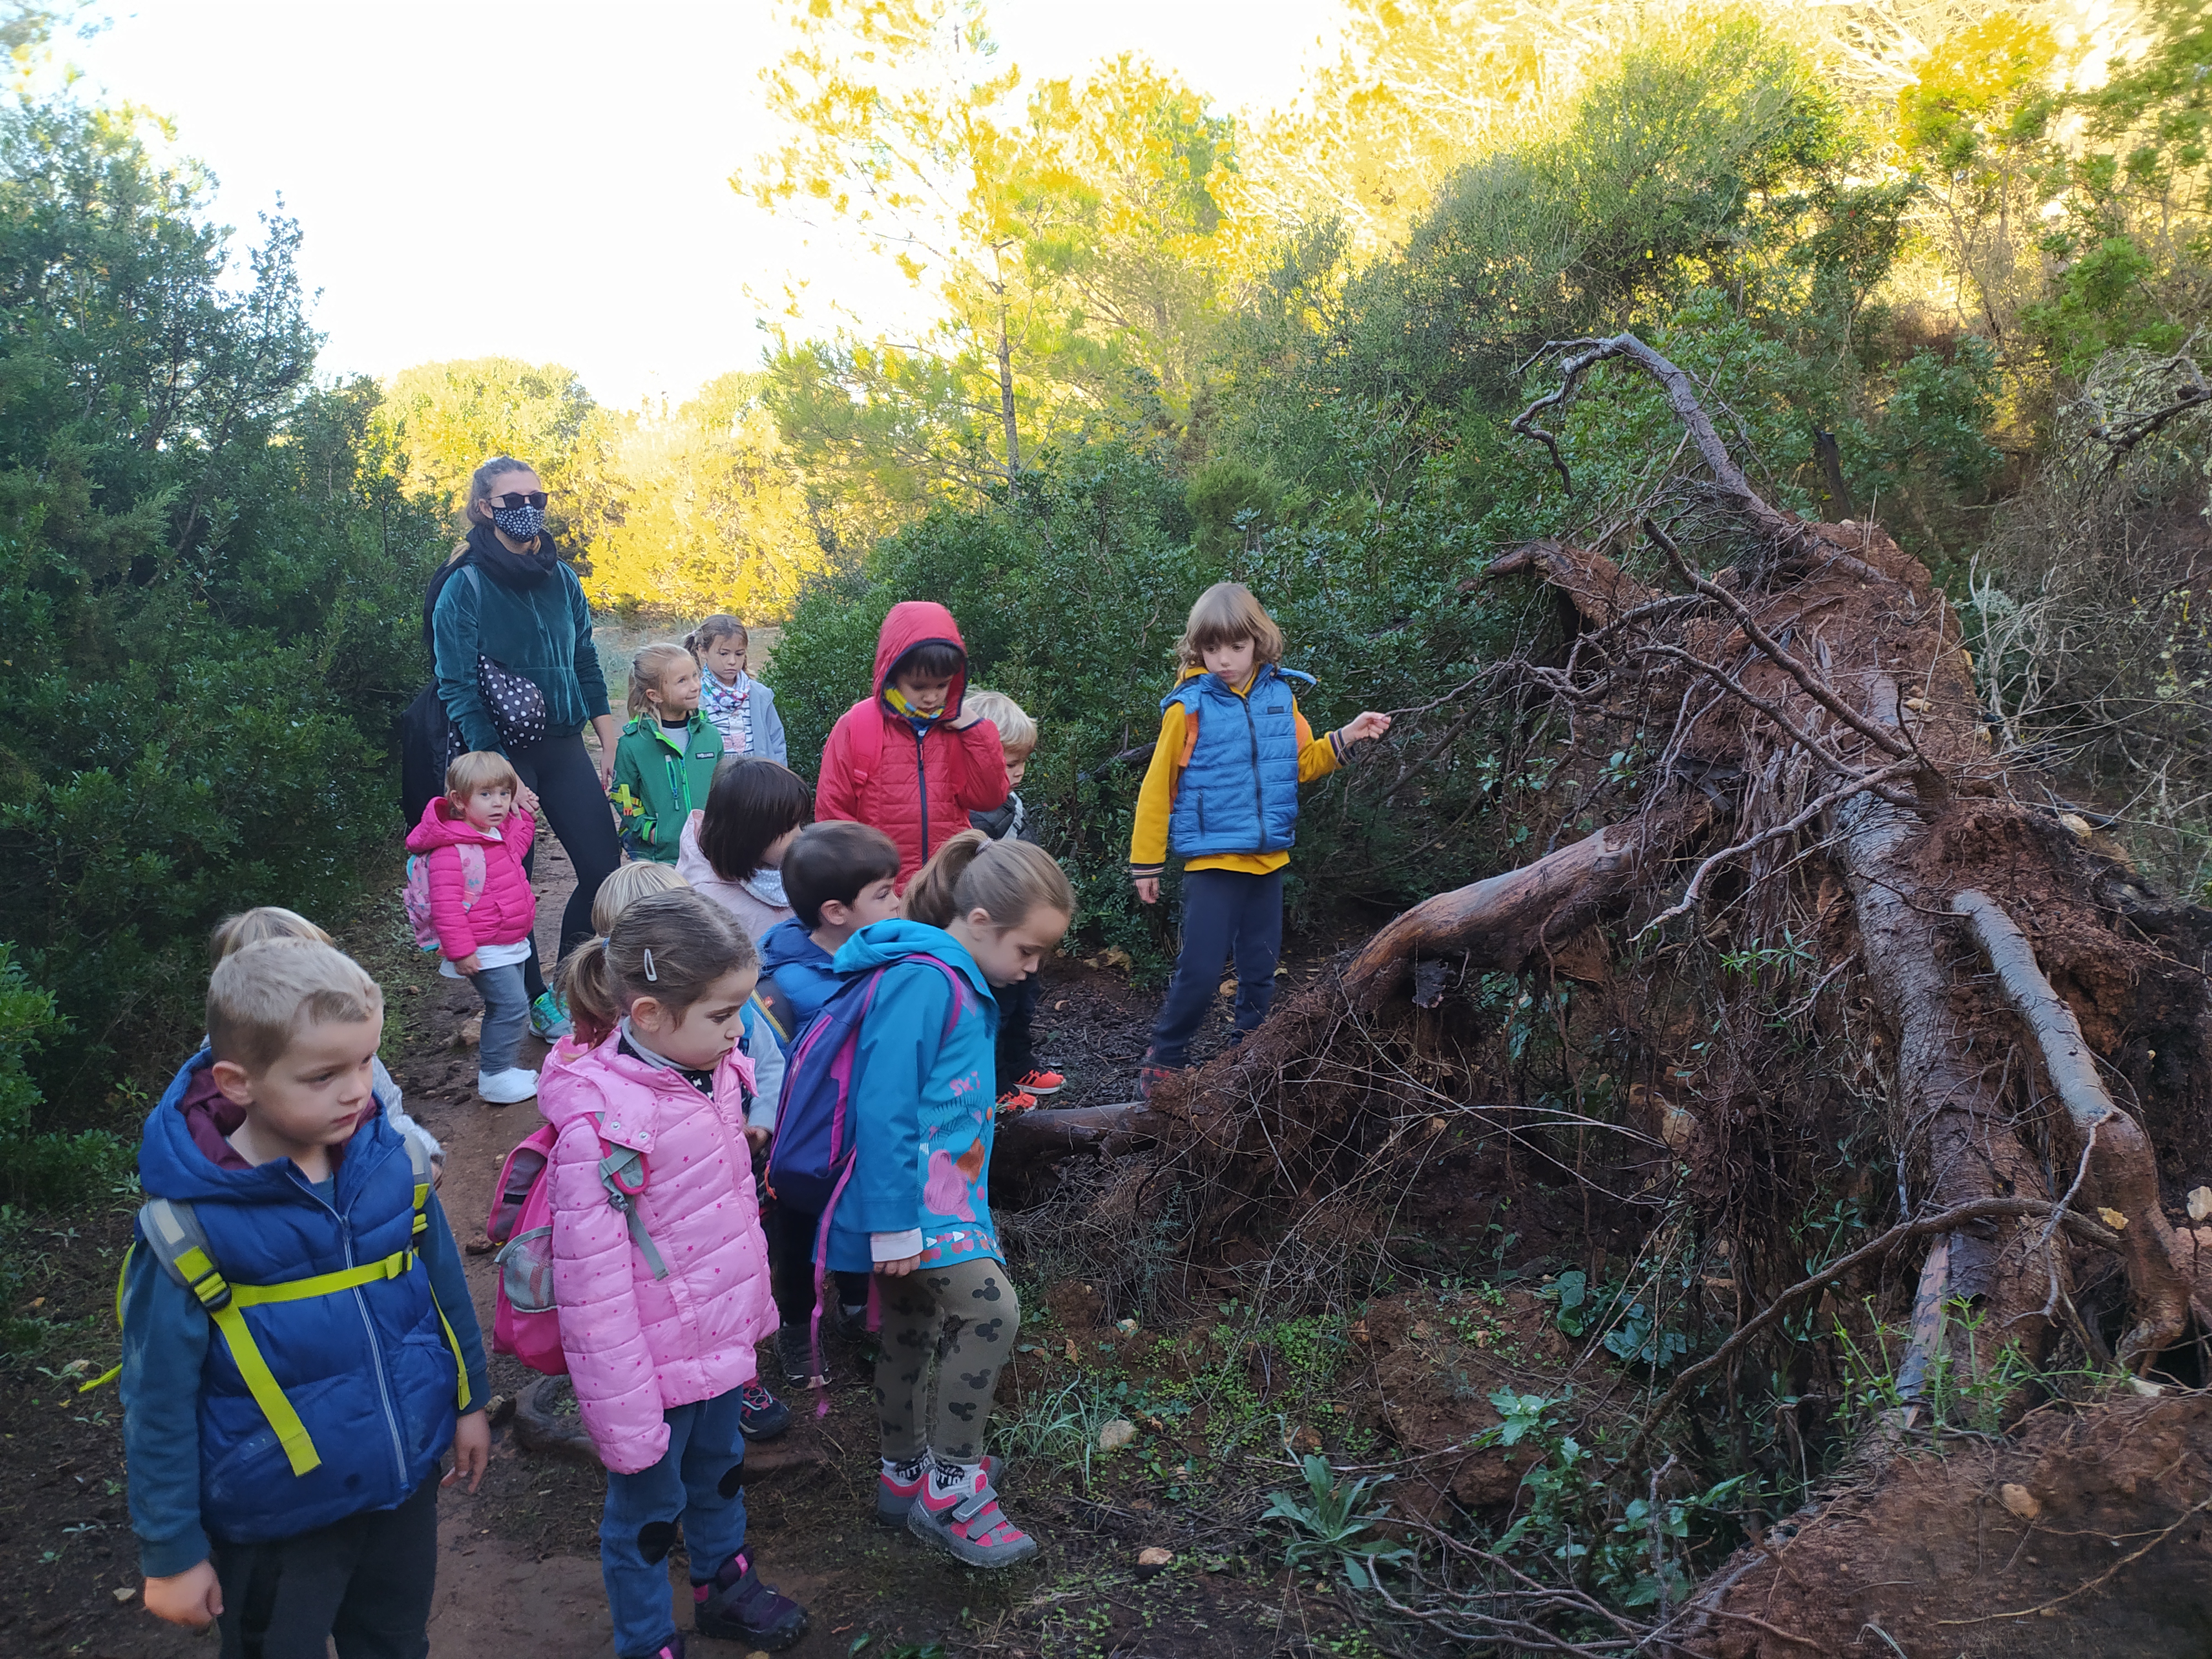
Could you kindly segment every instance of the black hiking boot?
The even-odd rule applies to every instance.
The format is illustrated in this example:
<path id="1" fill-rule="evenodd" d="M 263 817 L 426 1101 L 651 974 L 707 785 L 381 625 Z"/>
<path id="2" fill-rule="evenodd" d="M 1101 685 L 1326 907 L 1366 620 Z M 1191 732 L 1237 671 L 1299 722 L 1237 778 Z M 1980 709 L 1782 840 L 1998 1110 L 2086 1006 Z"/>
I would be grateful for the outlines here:
<path id="1" fill-rule="evenodd" d="M 790 1647 L 808 1631 L 808 1616 L 796 1602 L 779 1594 L 757 1576 L 746 1553 L 741 1551 L 726 1561 L 711 1583 L 693 1585 L 696 1629 L 703 1636 L 746 1644 L 755 1649 L 772 1652 Z"/>

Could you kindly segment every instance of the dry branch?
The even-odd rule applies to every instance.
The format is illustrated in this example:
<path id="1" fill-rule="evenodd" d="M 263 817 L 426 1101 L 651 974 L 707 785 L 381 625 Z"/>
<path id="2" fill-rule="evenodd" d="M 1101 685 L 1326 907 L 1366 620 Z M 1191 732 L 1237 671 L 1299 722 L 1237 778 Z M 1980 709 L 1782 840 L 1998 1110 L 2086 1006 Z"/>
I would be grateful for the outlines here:
<path id="1" fill-rule="evenodd" d="M 2073 1127 L 2090 1148 L 2090 1163 L 2106 1206 L 2127 1218 L 2122 1243 L 2137 1318 L 2117 1352 L 2122 1362 L 2144 1364 L 2180 1337 L 2188 1322 L 2190 1282 L 2175 1265 L 2175 1241 L 2161 1207 L 2155 1158 L 2141 1126 L 2118 1107 L 2105 1087 L 2078 1018 L 2039 969 L 2031 943 L 2002 906 L 1982 891 L 1969 889 L 1954 896 L 1951 908 L 1966 918 L 1999 978 L 2007 1000 L 2026 1025 Z"/>
<path id="2" fill-rule="evenodd" d="M 1553 352 L 1575 352 L 1562 363 L 1559 387 L 1529 404 L 1511 423 L 1510 430 L 1543 443 L 1565 486 L 1571 491 L 1571 477 L 1559 453 L 1557 435 L 1535 422 L 1537 412 L 1562 405 L 1572 393 L 1581 376 L 1595 365 L 1614 358 L 1627 357 L 1660 384 L 1674 414 L 1680 419 L 1726 502 L 1784 552 L 1797 550 L 1807 538 L 1804 521 L 1771 507 L 1754 491 L 1732 459 L 1706 411 L 1688 374 L 1632 333 L 1625 333 L 1602 339 L 1589 338 L 1547 343 L 1521 371 Z"/>

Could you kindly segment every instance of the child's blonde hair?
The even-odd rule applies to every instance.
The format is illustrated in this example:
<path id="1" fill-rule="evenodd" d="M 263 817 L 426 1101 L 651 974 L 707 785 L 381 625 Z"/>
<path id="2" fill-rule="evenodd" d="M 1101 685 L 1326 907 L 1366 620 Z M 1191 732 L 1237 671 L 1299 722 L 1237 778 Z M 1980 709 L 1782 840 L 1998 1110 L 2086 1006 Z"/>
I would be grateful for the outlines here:
<path id="1" fill-rule="evenodd" d="M 758 955 L 750 937 L 730 913 L 686 887 L 641 896 L 623 910 L 607 933 L 577 947 L 561 964 L 560 982 L 580 1032 L 611 1033 L 635 1002 L 650 996 L 679 1018 L 726 974 L 758 969 Z"/>
<path id="2" fill-rule="evenodd" d="M 592 902 L 590 922 L 596 934 L 610 933 L 617 920 L 634 903 L 651 894 L 689 887 L 688 882 L 672 866 L 642 860 L 626 863 L 605 878 Z"/>
<path id="3" fill-rule="evenodd" d="M 916 875 L 904 895 L 903 911 L 908 918 L 942 927 L 980 908 L 1000 930 L 1020 926 L 1034 910 L 1042 908 L 1072 918 L 1076 906 L 1073 888 L 1064 871 L 1040 846 L 1019 841 L 992 841 L 981 831 L 969 828 L 948 839 Z"/>
<path id="4" fill-rule="evenodd" d="M 446 798 L 452 802 L 464 803 L 480 789 L 504 786 L 513 793 L 520 790 L 520 779 L 507 757 L 496 751 L 467 751 L 455 757 L 447 768 L 446 776 Z"/>
<path id="5" fill-rule="evenodd" d="M 963 709 L 990 721 L 998 731 L 1003 750 L 1010 755 L 1025 757 L 1034 751 L 1039 738 L 1035 721 L 1009 696 L 994 690 L 969 689 L 964 696 Z"/>
<path id="6" fill-rule="evenodd" d="M 749 631 L 740 621 L 728 614 L 715 614 L 700 623 L 684 641 L 684 645 L 696 657 L 703 658 L 706 652 L 720 639 L 732 637 L 737 640 L 741 651 L 749 650 L 750 641 Z"/>
<path id="7" fill-rule="evenodd" d="M 334 947 L 335 940 L 325 930 L 295 911 L 282 907 L 260 906 L 222 918 L 216 925 L 210 937 L 210 969 L 246 946 L 272 940 L 301 940 Z"/>
<path id="8" fill-rule="evenodd" d="M 1184 667 L 1202 668 L 1204 650 L 1249 640 L 1254 645 L 1255 664 L 1280 662 L 1285 643 L 1281 630 L 1247 586 L 1240 583 L 1224 581 L 1209 587 L 1194 605 L 1176 651 Z"/>
<path id="9" fill-rule="evenodd" d="M 697 666 L 693 653 L 685 644 L 658 641 L 641 647 L 632 659 L 629 684 L 627 711 L 634 717 L 650 712 L 653 707 L 647 696 L 647 691 L 660 692 L 670 669 L 678 666 Z"/>
<path id="10" fill-rule="evenodd" d="M 383 998 L 377 982 L 352 959 L 330 945 L 303 939 L 272 938 L 243 946 L 218 962 L 210 977 L 204 1013 L 213 1057 L 240 1065 L 252 1076 L 267 1072 L 286 1052 L 302 1026 L 312 1024 L 359 1022 L 381 1017 Z"/>

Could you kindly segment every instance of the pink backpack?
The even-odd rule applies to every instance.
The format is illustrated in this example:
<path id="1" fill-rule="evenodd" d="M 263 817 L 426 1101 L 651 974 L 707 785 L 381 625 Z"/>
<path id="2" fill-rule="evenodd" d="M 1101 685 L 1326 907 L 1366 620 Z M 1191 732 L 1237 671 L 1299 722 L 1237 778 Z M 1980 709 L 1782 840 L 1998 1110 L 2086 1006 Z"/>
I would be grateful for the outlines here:
<path id="1" fill-rule="evenodd" d="M 554 1285 L 550 1164 L 559 1132 L 549 1123 L 510 1151 L 496 1184 L 486 1225 L 487 1237 L 497 1245 L 493 1346 L 535 1370 L 562 1376 L 570 1370 L 562 1345 Z M 665 1278 L 668 1271 L 662 1255 L 636 1213 L 635 1200 L 644 1189 L 649 1174 L 643 1153 L 600 1139 L 599 1177 L 611 1206 L 623 1214 L 630 1236 L 656 1278 Z"/>
<path id="2" fill-rule="evenodd" d="M 403 900 L 405 915 L 412 928 L 418 948 L 427 951 L 437 951 L 440 943 L 432 911 L 428 866 L 431 854 L 421 854 L 408 857 Z M 463 910 L 471 909 L 483 893 L 486 880 L 485 856 L 481 844 L 461 842 L 457 845 L 464 880 Z"/>

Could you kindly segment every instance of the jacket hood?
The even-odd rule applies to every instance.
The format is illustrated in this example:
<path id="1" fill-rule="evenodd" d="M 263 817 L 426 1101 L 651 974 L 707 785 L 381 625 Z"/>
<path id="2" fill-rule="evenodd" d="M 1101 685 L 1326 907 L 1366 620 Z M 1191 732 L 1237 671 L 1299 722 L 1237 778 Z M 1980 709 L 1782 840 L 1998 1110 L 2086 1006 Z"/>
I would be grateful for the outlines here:
<path id="1" fill-rule="evenodd" d="M 465 817 L 453 813 L 448 801 L 441 794 L 427 803 L 421 820 L 405 839 L 409 851 L 425 854 L 440 847 L 468 843 L 491 845 L 494 838 L 469 823 Z"/>
<path id="2" fill-rule="evenodd" d="M 768 929 L 768 934 L 761 942 L 761 973 L 772 973 L 793 963 L 806 963 L 816 967 L 830 967 L 830 952 L 811 939 L 808 927 L 793 915 Z"/>
<path id="3" fill-rule="evenodd" d="M 803 964 L 830 969 L 833 958 L 812 941 L 808 929 L 794 916 L 779 923 L 763 938 L 759 948 L 763 973 L 771 975 L 787 965 Z"/>
<path id="4" fill-rule="evenodd" d="M 212 1094 L 203 1075 L 214 1061 L 210 1052 L 204 1048 L 185 1062 L 144 1126 L 138 1160 L 141 1183 L 148 1195 L 185 1202 L 272 1203 L 299 1201 L 305 1191 L 290 1176 L 289 1159 L 252 1167 L 235 1157 L 221 1163 L 207 1143 L 235 1130 L 244 1115 L 219 1094 Z M 380 1134 L 391 1143 L 387 1150 L 400 1150 L 396 1133 L 385 1125 L 380 1106 L 372 1095 L 351 1139 L 332 1149 L 334 1169 L 347 1152 L 374 1148 Z"/>
<path id="5" fill-rule="evenodd" d="M 892 607 L 880 629 L 875 660 L 874 696 L 879 701 L 891 684 L 899 659 L 919 646 L 934 642 L 946 643 L 960 652 L 963 665 L 953 678 L 943 718 L 947 722 L 959 718 L 968 680 L 965 644 L 954 618 L 946 606 L 930 601 L 903 601 Z"/>
<path id="6" fill-rule="evenodd" d="M 961 975 L 986 1002 L 994 998 L 990 985 L 969 953 L 949 931 L 901 917 L 873 924 L 854 933 L 836 954 L 833 965 L 841 976 L 890 965 L 924 953 L 938 957 Z"/>
<path id="7" fill-rule="evenodd" d="M 560 1070 L 559 1086 L 548 1088 L 549 1077 L 542 1071 L 538 1103 L 541 1115 L 558 1131 L 579 1116 L 599 1111 L 606 1114 L 602 1130 L 607 1139 L 650 1152 L 655 1127 L 623 1112 L 622 1107 L 647 1095 L 670 1094 L 683 1101 L 688 1110 L 702 1098 L 678 1073 L 653 1066 L 623 1051 L 619 1028 L 597 1047 L 568 1057 Z M 715 1069 L 714 1079 L 718 1096 L 737 1081 L 749 1095 L 754 1087 L 750 1061 L 733 1046 Z"/>

